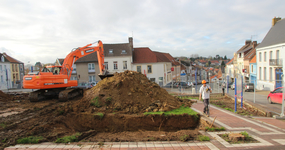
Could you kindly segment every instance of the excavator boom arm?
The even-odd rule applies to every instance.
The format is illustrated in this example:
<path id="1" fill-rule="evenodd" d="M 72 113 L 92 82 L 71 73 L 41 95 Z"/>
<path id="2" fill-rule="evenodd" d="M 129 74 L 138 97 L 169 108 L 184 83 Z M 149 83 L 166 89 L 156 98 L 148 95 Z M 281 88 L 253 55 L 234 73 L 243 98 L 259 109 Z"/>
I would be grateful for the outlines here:
<path id="1" fill-rule="evenodd" d="M 100 72 L 100 74 L 104 74 L 105 67 L 104 66 L 104 53 L 103 44 L 99 39 L 97 46 L 89 47 L 93 45 L 91 44 L 89 44 L 83 47 L 80 47 L 68 54 L 64 60 L 62 67 L 61 74 L 64 74 L 69 73 L 69 79 L 68 79 L 69 81 L 71 76 L 70 73 L 73 69 L 72 67 L 74 63 L 75 62 L 80 58 L 95 52 L 97 52 L 98 61 Z"/>

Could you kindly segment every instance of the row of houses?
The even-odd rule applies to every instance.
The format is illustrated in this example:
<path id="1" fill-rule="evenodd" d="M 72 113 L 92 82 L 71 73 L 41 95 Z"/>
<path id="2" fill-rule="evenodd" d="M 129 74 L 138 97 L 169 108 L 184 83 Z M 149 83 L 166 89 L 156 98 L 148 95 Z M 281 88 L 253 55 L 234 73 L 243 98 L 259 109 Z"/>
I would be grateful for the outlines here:
<path id="1" fill-rule="evenodd" d="M 0 53 L 0 90 L 16 88 L 21 88 L 22 86 L 22 81 L 24 74 L 24 63 L 13 58 L 5 53 Z"/>
<path id="2" fill-rule="evenodd" d="M 285 54 L 284 55 L 285 49 L 285 19 L 277 18 L 272 18 L 272 26 L 264 38 L 261 43 L 257 43 L 257 41 L 246 40 L 245 45 L 240 48 L 235 54 L 234 52 L 234 58 L 226 64 L 226 69 L 225 73 L 232 79 L 236 78 L 237 76 L 242 75 L 245 82 L 256 83 L 256 88 L 260 90 L 272 90 L 278 87 L 282 87 L 282 82 L 284 62 Z"/>
<path id="3" fill-rule="evenodd" d="M 181 70 L 185 69 L 182 65 L 173 58 L 169 53 L 165 53 L 154 51 L 147 47 L 143 47 L 133 48 L 133 38 L 129 36 L 129 42 L 127 43 L 107 44 L 103 44 L 104 52 L 104 61 L 105 67 L 109 73 L 114 74 L 112 73 L 119 72 L 117 73 L 123 72 L 127 70 L 131 70 L 139 72 L 146 75 L 148 79 L 162 86 L 174 80 L 180 80 Z M 85 82 L 91 82 L 100 81 L 99 72 L 99 67 L 98 62 L 97 53 L 95 52 L 79 59 L 75 62 L 73 66 L 73 70 L 71 80 L 78 80 L 78 83 Z M 64 60 L 65 59 L 57 58 L 55 64 L 56 65 L 62 65 Z"/>

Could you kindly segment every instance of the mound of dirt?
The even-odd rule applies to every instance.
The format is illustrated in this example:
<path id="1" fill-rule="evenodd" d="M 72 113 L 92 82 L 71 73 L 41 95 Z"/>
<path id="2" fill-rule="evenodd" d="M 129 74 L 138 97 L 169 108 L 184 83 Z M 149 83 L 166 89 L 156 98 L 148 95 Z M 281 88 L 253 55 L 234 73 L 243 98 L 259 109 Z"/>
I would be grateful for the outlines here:
<path id="1" fill-rule="evenodd" d="M 0 101 L 4 101 L 3 102 L 11 100 L 11 97 L 0 90 Z"/>
<path id="2" fill-rule="evenodd" d="M 191 106 L 192 102 L 188 100 L 185 101 L 171 95 L 169 95 L 167 91 L 154 82 L 150 81 L 146 76 L 138 72 L 132 71 L 127 71 L 120 73 L 115 73 L 113 77 L 106 78 L 98 83 L 96 86 L 85 92 L 83 98 L 73 107 L 75 112 L 77 111 L 82 112 L 104 112 L 108 113 L 113 112 L 117 112 L 131 114 L 147 112 L 165 111 L 169 111 L 175 109 L 179 107 L 183 104 L 186 106 Z"/>

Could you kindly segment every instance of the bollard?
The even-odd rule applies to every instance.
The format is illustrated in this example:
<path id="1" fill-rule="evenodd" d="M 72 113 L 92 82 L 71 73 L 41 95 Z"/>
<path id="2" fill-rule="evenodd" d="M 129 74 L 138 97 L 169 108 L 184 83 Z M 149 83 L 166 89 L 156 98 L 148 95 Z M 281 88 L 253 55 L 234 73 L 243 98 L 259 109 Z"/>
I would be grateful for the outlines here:
<path id="1" fill-rule="evenodd" d="M 195 88 L 192 88 L 192 94 L 196 93 Z"/>

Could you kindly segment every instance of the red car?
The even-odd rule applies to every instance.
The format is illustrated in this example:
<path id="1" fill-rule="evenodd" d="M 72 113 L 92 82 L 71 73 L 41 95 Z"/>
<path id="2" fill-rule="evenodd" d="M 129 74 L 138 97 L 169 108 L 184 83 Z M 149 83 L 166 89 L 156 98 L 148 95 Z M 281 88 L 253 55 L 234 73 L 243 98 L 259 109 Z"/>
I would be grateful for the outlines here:
<path id="1" fill-rule="evenodd" d="M 280 88 L 277 88 L 271 92 L 269 94 L 267 98 L 269 103 L 271 104 L 272 103 L 278 103 L 282 104 L 282 97 L 283 91 L 283 87 L 278 87 Z"/>

